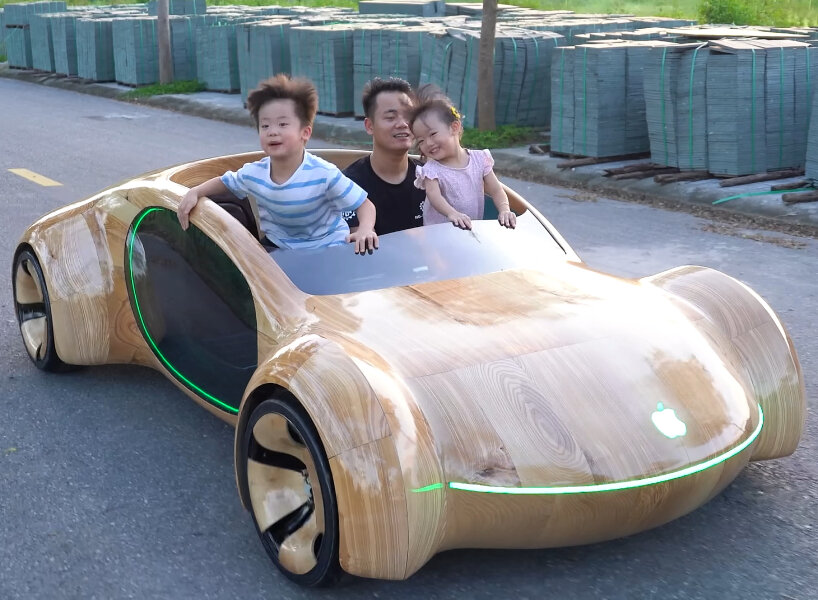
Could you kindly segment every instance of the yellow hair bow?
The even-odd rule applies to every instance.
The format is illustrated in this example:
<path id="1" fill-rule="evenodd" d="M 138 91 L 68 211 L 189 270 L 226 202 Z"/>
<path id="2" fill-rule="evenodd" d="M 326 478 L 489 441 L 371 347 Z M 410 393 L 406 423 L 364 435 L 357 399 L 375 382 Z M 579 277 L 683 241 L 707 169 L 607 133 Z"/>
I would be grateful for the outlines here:
<path id="1" fill-rule="evenodd" d="M 458 112 L 454 106 L 451 106 L 450 109 L 453 115 L 456 119 L 460 119 L 461 117 L 460 113 Z"/>

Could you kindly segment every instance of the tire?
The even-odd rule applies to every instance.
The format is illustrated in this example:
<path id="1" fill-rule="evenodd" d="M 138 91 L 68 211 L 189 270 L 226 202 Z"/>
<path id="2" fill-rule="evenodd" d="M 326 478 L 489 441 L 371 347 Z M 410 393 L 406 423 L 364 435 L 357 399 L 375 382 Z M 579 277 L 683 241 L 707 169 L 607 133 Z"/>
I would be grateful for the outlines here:
<path id="1" fill-rule="evenodd" d="M 289 579 L 303 586 L 316 587 L 333 585 L 340 579 L 338 511 L 332 476 L 323 446 L 315 428 L 306 412 L 291 395 L 264 400 L 253 411 L 241 436 L 236 464 L 238 482 L 250 500 L 250 511 L 258 534 L 266 551 L 274 564 Z"/>
<path id="2" fill-rule="evenodd" d="M 52 314 L 49 296 L 43 272 L 35 253 L 30 248 L 23 248 L 16 256 L 13 264 L 12 279 L 15 311 L 18 323 L 27 352 L 33 363 L 41 370 L 51 372 L 71 371 L 73 367 L 63 362 L 57 354 L 54 339 Z"/>

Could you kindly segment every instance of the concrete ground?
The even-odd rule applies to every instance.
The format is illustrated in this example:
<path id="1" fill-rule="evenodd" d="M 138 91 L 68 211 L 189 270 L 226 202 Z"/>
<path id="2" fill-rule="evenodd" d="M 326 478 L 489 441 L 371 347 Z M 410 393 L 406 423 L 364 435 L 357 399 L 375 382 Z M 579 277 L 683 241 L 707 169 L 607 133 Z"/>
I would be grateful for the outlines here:
<path id="1" fill-rule="evenodd" d="M 532 154 L 526 146 L 492 150 L 498 174 L 536 182 L 566 186 L 624 200 L 640 202 L 693 213 L 705 217 L 736 218 L 755 225 L 783 230 L 789 233 L 814 236 L 818 233 L 818 202 L 787 205 L 783 202 L 780 193 L 770 193 L 771 185 L 797 182 L 801 177 L 722 188 L 719 179 L 661 184 L 654 182 L 652 178 L 628 180 L 614 180 L 606 176 L 605 170 L 650 160 L 646 159 L 612 162 L 566 169 L 559 167 L 566 159 L 543 154 Z M 240 95 L 211 92 L 143 97 L 136 102 L 207 118 L 251 126 L 252 122 L 242 103 Z M 114 83 L 95 83 L 55 74 L 9 68 L 7 63 L 0 63 L 0 76 L 91 94 L 120 99 L 132 88 Z M 336 117 L 317 115 L 313 135 L 318 138 L 346 146 L 368 147 L 370 139 L 364 131 L 362 122 L 351 117 Z"/>

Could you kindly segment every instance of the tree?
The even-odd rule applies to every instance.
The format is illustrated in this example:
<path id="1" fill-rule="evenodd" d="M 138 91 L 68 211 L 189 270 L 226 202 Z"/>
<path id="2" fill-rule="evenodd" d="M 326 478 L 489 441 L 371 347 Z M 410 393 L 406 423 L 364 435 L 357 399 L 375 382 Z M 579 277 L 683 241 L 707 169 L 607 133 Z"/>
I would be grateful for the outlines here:
<path id="1" fill-rule="evenodd" d="M 494 68 L 494 50 L 496 30 L 497 10 L 497 0 L 483 0 L 483 7 L 478 59 L 478 98 L 477 107 L 478 129 L 490 131 L 496 129 L 495 110 L 495 100 L 493 76 Z"/>
<path id="2" fill-rule="evenodd" d="M 160 84 L 170 84 L 173 80 L 173 70 L 170 43 L 169 12 L 169 0 L 158 0 L 157 5 L 157 24 L 158 46 L 159 68 L 159 80 Z"/>

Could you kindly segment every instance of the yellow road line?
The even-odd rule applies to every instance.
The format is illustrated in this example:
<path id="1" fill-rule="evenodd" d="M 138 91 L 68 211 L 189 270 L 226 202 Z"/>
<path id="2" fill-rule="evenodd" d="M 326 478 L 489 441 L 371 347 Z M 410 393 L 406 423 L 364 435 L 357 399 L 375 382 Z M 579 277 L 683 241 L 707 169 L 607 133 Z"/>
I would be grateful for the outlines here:
<path id="1" fill-rule="evenodd" d="M 45 187 L 61 186 L 62 184 L 27 169 L 21 168 L 17 168 L 15 169 L 9 169 L 9 171 L 28 180 Z"/>

